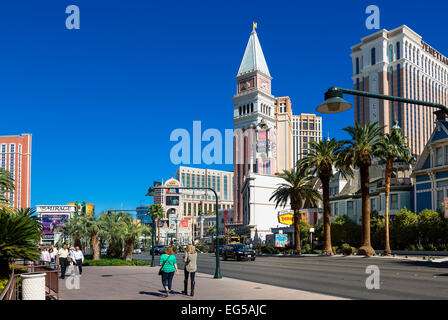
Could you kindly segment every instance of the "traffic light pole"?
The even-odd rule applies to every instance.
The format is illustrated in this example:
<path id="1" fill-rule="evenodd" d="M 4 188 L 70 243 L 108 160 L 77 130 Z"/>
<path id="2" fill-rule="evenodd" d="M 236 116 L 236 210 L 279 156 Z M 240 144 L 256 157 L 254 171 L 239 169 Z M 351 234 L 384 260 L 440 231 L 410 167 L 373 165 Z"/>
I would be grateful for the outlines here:
<path id="1" fill-rule="evenodd" d="M 218 205 L 218 196 L 216 192 L 213 188 L 206 187 L 200 188 L 202 187 L 150 187 L 148 191 L 147 196 L 149 196 L 153 195 L 153 191 L 155 190 L 174 189 L 197 190 L 209 190 L 213 192 L 215 196 L 215 203 L 216 225 L 216 249 L 215 247 L 216 255 L 216 263 L 214 279 L 220 279 L 222 278 L 220 266 L 219 247 L 219 228 Z"/>

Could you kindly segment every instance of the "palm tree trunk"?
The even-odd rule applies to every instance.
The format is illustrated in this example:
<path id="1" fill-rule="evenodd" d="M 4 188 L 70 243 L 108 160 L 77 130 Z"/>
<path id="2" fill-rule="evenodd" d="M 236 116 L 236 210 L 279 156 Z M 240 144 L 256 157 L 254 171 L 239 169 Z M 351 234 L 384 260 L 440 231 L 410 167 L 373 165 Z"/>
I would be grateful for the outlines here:
<path id="1" fill-rule="evenodd" d="M 389 219 L 390 221 L 389 214 L 390 216 L 389 207 L 390 189 L 391 175 L 393 167 L 393 159 L 394 158 L 390 157 L 387 160 L 386 164 L 385 181 L 385 252 L 384 252 L 386 256 L 390 256 L 391 254 L 390 244 L 389 227 Z"/>
<path id="2" fill-rule="evenodd" d="M 362 196 L 362 232 L 363 230 L 362 245 L 358 251 L 358 255 L 364 255 L 371 256 L 375 254 L 375 252 L 371 245 L 370 230 L 370 206 L 369 183 L 369 165 L 360 165 L 361 190 Z"/>
<path id="3" fill-rule="evenodd" d="M 134 243 L 133 239 L 129 239 L 126 241 L 124 253 L 125 255 L 125 260 L 127 261 L 131 261 L 132 259 L 132 254 L 134 247 Z"/>
<path id="4" fill-rule="evenodd" d="M 100 255 L 99 244 L 98 236 L 96 233 L 91 236 L 91 245 L 93 253 L 93 260 L 98 260 L 100 259 Z"/>
<path id="5" fill-rule="evenodd" d="M 160 222 L 158 218 L 157 221 L 157 228 L 158 232 L 157 230 L 158 234 L 157 239 L 157 243 L 159 246 L 160 242 L 160 225 L 159 221 Z"/>
<path id="6" fill-rule="evenodd" d="M 323 192 L 323 204 L 324 226 L 324 243 L 323 254 L 332 255 L 331 234 L 331 218 L 329 192 L 329 188 L 330 178 L 327 176 L 323 176 L 321 177 Z"/>
<path id="7" fill-rule="evenodd" d="M 294 252 L 300 254 L 301 252 L 301 246 L 300 231 L 301 215 L 299 211 L 299 209 L 294 208 L 294 223 L 295 241 Z"/>

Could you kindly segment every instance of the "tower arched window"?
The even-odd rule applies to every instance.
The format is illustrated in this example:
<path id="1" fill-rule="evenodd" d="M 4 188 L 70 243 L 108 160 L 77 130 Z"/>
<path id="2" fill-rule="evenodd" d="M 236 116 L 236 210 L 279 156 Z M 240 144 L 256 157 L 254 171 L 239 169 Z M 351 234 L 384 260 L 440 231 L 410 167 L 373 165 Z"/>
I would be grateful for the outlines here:
<path id="1" fill-rule="evenodd" d="M 241 117 L 242 113 L 242 108 L 243 107 L 239 106 L 239 114 Z"/>
<path id="2" fill-rule="evenodd" d="M 371 51 L 371 65 L 375 65 L 376 63 L 376 52 L 375 48 L 372 48 Z"/>
<path id="3" fill-rule="evenodd" d="M 359 58 L 356 58 L 356 72 L 355 70 L 357 76 L 359 73 Z"/>
<path id="4" fill-rule="evenodd" d="M 400 42 L 397 42 L 396 45 L 396 58 L 398 61 L 401 57 L 400 50 Z"/>
<path id="5" fill-rule="evenodd" d="M 389 46 L 389 62 L 393 62 L 393 46 L 391 43 Z"/>
<path id="6" fill-rule="evenodd" d="M 251 104 L 251 113 L 255 112 L 254 111 L 254 106 L 252 102 Z"/>

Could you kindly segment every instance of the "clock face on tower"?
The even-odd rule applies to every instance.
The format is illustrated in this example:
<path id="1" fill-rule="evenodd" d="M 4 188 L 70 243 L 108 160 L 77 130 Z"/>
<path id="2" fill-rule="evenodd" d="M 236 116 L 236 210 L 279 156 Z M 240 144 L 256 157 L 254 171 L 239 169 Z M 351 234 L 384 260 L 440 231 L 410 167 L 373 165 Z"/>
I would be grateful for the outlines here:
<path id="1" fill-rule="evenodd" d="M 268 90 L 268 83 L 265 81 L 263 81 L 262 84 L 262 88 L 266 90 Z"/>

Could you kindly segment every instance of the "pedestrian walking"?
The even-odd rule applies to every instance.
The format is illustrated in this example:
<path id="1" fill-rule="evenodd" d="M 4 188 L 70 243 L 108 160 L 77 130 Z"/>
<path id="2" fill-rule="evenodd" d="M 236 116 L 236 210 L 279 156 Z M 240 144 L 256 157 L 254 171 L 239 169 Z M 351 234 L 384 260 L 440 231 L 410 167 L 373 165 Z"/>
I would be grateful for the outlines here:
<path id="1" fill-rule="evenodd" d="M 49 252 L 50 257 L 51 261 L 51 266 L 52 264 L 51 268 L 54 269 L 55 269 L 55 266 L 53 265 L 57 264 L 57 253 L 53 247 L 54 246 L 50 247 Z"/>
<path id="2" fill-rule="evenodd" d="M 84 256 L 82 251 L 81 251 L 79 246 L 76 246 L 74 251 L 72 253 L 71 258 L 73 262 L 73 264 L 77 266 L 78 267 L 79 275 L 82 275 L 82 265 L 84 261 Z"/>
<path id="3" fill-rule="evenodd" d="M 160 269 L 159 274 L 162 278 L 162 284 L 164 288 L 166 293 L 167 298 L 171 292 L 172 294 L 172 282 L 174 275 L 174 273 L 178 274 L 178 269 L 176 257 L 174 256 L 172 248 L 168 246 L 165 253 L 161 256 L 160 261 L 161 268 Z"/>
<path id="4" fill-rule="evenodd" d="M 64 279 L 65 277 L 65 275 L 66 269 L 69 264 L 69 251 L 67 248 L 67 244 L 64 244 L 62 248 L 58 250 L 58 260 L 59 264 L 61 267 L 61 277 L 59 278 Z"/>
<path id="5" fill-rule="evenodd" d="M 188 279 L 190 276 L 191 286 L 191 296 L 194 296 L 195 284 L 195 275 L 197 268 L 197 255 L 196 248 L 192 245 L 191 244 L 187 246 L 186 254 L 185 252 L 184 259 L 185 266 L 184 269 L 184 289 L 183 293 L 187 296 L 188 284 Z"/>
<path id="6" fill-rule="evenodd" d="M 42 247 L 41 250 L 41 264 L 44 265 L 49 265 L 51 262 L 51 258 L 49 253 L 46 247 Z"/>

